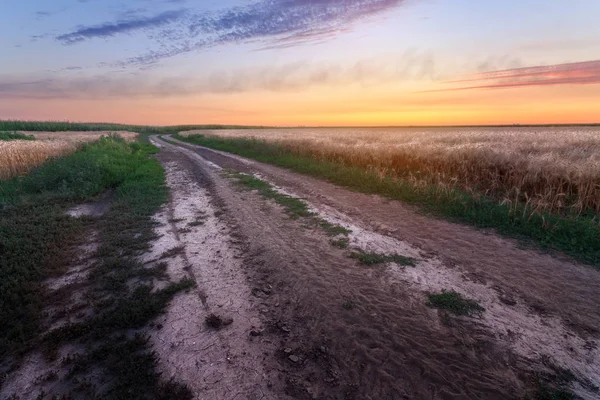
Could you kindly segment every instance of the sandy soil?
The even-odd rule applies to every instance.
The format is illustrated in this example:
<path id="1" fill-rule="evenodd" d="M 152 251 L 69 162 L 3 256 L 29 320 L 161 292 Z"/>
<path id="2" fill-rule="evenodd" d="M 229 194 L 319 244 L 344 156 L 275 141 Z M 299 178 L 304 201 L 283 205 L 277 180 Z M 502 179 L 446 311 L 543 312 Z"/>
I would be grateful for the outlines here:
<path id="1" fill-rule="evenodd" d="M 164 164 L 167 174 L 167 182 L 171 189 L 171 202 L 156 218 L 159 223 L 160 238 L 153 245 L 152 252 L 147 255 L 148 260 L 160 258 L 162 254 L 174 248 L 183 248 L 179 255 L 169 260 L 168 272 L 172 280 L 179 280 L 184 277 L 191 277 L 198 283 L 195 291 L 175 297 L 167 314 L 154 322 L 162 328 L 152 335 L 152 341 L 161 361 L 159 367 L 165 378 L 174 378 L 187 384 L 198 399 L 279 399 L 272 390 L 277 379 L 276 365 L 265 360 L 265 355 L 274 352 L 273 345 L 251 336 L 251 332 L 259 332 L 263 329 L 256 302 L 243 274 L 240 256 L 241 252 L 227 225 L 217 217 L 220 208 L 211 201 L 206 180 L 181 166 L 165 152 L 158 157 Z M 206 325 L 205 318 L 212 313 L 232 322 L 218 331 Z"/>
<path id="2" fill-rule="evenodd" d="M 272 343 L 276 350 L 263 347 L 262 369 L 270 372 L 276 362 L 284 392 L 293 398 L 360 399 L 468 399 L 521 398 L 532 385 L 532 375 L 541 373 L 551 375 L 570 370 L 580 380 L 571 387 L 583 398 L 597 398 L 591 387 L 600 383 L 600 359 L 597 346 L 600 310 L 593 298 L 600 281 L 598 271 L 575 263 L 563 256 L 553 256 L 521 248 L 516 242 L 485 232 L 424 216 L 400 203 L 349 191 L 327 183 L 270 166 L 188 144 L 175 146 L 153 139 L 162 147 L 161 158 L 168 157 L 209 191 L 213 203 L 220 204 L 225 213 L 219 217 L 237 240 L 235 245 L 225 245 L 231 251 L 240 251 L 244 276 L 235 276 L 236 285 L 244 279 L 258 305 L 262 345 Z M 333 248 L 324 234 L 286 216 L 278 206 L 251 193 L 238 190 L 220 172 L 220 167 L 258 175 L 285 192 L 305 199 L 322 218 L 351 228 L 350 248 L 407 255 L 418 259 L 417 267 L 401 267 L 391 264 L 385 268 L 364 268 L 348 257 L 348 250 Z M 487 309 L 480 318 L 451 318 L 425 306 L 427 293 L 450 288 L 478 301 Z M 277 379 L 270 389 L 280 398 Z M 355 305 L 350 311 L 341 305 L 349 300 Z M 218 278 L 209 285 L 220 285 L 226 280 Z M 247 293 L 241 292 L 240 298 L 246 299 Z"/>

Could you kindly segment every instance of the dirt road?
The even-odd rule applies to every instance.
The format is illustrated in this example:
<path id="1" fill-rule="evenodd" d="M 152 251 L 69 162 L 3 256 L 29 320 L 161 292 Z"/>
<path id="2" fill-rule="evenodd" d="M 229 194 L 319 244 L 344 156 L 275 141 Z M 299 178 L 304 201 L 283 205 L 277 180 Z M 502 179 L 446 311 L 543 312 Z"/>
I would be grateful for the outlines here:
<path id="1" fill-rule="evenodd" d="M 519 399 L 547 384 L 560 383 L 584 398 L 598 398 L 597 388 L 600 384 L 600 352 L 598 348 L 600 309 L 595 299 L 600 283 L 600 272 L 567 259 L 520 248 L 516 242 L 485 232 L 427 217 L 400 203 L 354 192 L 295 173 L 169 138 L 150 138 L 161 150 L 157 157 L 166 168 L 173 200 L 160 216 L 162 237 L 150 258 L 174 247 L 181 250 L 169 267 L 171 275 L 187 274 L 198 280 L 198 292 L 178 297 L 163 320 L 164 329 L 153 339 L 162 361 L 159 367 L 167 377 L 175 376 L 190 385 L 198 399 Z M 349 229 L 348 248 L 332 246 L 330 237 L 320 229 L 290 216 L 278 205 L 254 192 L 242 190 L 231 176 L 231 170 L 259 177 L 282 193 L 303 199 L 319 218 Z M 481 315 L 460 318 L 427 306 L 427 294 L 451 289 L 477 302 L 486 309 Z M 367 267 L 348 255 L 357 250 L 385 254 L 399 254 L 417 260 L 414 267 L 395 264 Z M 210 312 L 234 321 L 219 330 L 209 330 L 202 322 Z"/>

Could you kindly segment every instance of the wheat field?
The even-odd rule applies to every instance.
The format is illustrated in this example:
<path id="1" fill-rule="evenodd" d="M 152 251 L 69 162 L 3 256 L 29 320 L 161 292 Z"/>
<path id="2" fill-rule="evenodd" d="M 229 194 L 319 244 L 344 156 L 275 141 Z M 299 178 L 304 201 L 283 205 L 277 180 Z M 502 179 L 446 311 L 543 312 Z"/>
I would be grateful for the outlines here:
<path id="1" fill-rule="evenodd" d="M 24 174 L 45 162 L 48 158 L 64 156 L 76 150 L 83 143 L 96 141 L 102 136 L 113 134 L 117 134 L 127 140 L 130 141 L 136 140 L 138 134 L 130 132 L 20 132 L 28 135 L 32 135 L 37 139 L 33 141 L 27 140 L 0 141 L 0 179 L 5 179 Z"/>
<path id="2" fill-rule="evenodd" d="M 533 212 L 541 211 L 577 215 L 586 212 L 600 213 L 600 127 L 563 127 L 503 128 L 343 128 L 195 131 L 181 133 L 185 135 L 196 133 L 224 138 L 252 138 L 278 144 L 286 151 L 294 154 L 366 168 L 375 171 L 381 176 L 392 176 L 408 180 L 418 187 L 436 187 L 440 190 L 463 189 L 477 196 L 484 195 L 492 197 L 505 204 L 514 205 L 526 203 Z"/>

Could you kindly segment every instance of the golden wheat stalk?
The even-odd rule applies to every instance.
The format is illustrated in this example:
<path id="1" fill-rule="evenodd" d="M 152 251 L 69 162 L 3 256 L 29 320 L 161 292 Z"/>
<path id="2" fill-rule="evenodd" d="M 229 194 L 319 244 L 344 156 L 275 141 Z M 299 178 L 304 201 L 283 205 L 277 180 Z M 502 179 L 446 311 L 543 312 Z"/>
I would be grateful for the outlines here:
<path id="1" fill-rule="evenodd" d="M 226 138 L 254 138 L 278 144 L 291 153 L 366 168 L 375 172 L 380 176 L 387 175 L 409 180 L 418 186 L 436 185 L 445 190 L 458 187 L 473 193 L 480 193 L 500 199 L 510 199 L 511 208 L 526 203 L 533 212 L 582 213 L 589 210 L 600 214 L 600 131 L 596 128 L 566 128 L 554 129 L 540 128 L 522 129 L 511 131 L 503 128 L 495 129 L 336 129 L 316 129 L 238 130 L 185 132 L 184 134 L 201 133 Z"/>

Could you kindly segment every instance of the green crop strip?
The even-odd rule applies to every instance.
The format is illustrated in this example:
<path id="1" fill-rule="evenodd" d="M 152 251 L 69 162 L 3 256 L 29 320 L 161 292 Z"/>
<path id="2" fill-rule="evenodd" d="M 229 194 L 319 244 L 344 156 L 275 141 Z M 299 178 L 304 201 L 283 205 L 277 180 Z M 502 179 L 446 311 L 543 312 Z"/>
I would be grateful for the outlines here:
<path id="1" fill-rule="evenodd" d="M 22 140 L 35 140 L 35 137 L 31 135 L 28 135 L 16 132 L 1 132 L 0 130 L 0 141 Z"/>
<path id="2" fill-rule="evenodd" d="M 463 316 L 470 316 L 474 314 L 480 314 L 486 310 L 477 302 L 471 299 L 467 299 L 460 294 L 454 291 L 448 291 L 444 290 L 440 293 L 428 295 L 428 301 L 427 305 L 430 307 L 446 310 L 456 315 Z"/>

